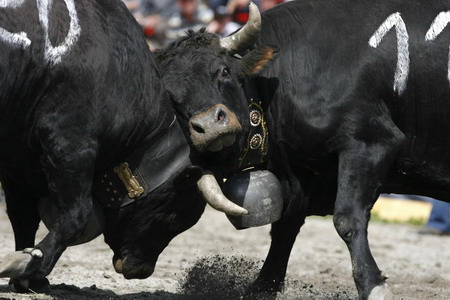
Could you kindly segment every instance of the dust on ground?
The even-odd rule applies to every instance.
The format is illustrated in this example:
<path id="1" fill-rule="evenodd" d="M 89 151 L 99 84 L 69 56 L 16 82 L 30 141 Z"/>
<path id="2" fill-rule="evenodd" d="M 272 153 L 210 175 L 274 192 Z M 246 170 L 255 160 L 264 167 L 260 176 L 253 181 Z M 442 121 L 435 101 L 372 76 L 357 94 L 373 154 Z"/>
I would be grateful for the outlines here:
<path id="1" fill-rule="evenodd" d="M 154 274 L 146 280 L 126 280 L 112 268 L 112 252 L 100 237 L 86 244 L 69 248 L 62 256 L 49 277 L 52 287 L 48 294 L 16 294 L 5 279 L 0 279 L 0 299 L 205 299 L 239 299 L 256 276 L 270 245 L 269 226 L 236 231 L 224 215 L 208 208 L 197 225 L 175 238 L 160 256 Z M 372 252 L 381 269 L 391 277 L 388 281 L 396 299 L 415 300 L 433 299 L 438 300 L 450 299 L 450 237 L 422 236 L 415 234 L 418 228 L 414 226 L 371 222 L 369 228 L 369 236 Z M 331 218 L 310 217 L 302 228 L 292 252 L 284 291 L 277 294 L 277 299 L 327 300 L 332 299 L 350 300 L 356 298 L 356 291 L 351 275 L 351 265 L 347 247 L 334 230 Z M 14 249 L 13 233 L 5 212 L 4 204 L 0 204 L 0 260 Z M 38 233 L 38 238 L 42 238 L 46 231 L 42 227 Z"/>

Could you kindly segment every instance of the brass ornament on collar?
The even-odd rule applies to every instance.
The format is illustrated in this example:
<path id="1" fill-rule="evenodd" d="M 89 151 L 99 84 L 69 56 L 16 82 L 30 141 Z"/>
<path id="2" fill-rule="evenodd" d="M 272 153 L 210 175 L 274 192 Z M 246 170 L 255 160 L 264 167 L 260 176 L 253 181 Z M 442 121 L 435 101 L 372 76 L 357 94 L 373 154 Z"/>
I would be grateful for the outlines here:
<path id="1" fill-rule="evenodd" d="M 250 124 L 255 127 L 261 124 L 261 122 L 262 116 L 260 111 L 256 110 L 251 110 L 250 113 Z"/>
<path id="2" fill-rule="evenodd" d="M 118 175 L 120 179 L 123 183 L 128 192 L 128 196 L 132 199 L 137 198 L 144 192 L 144 189 L 140 184 L 136 178 L 132 173 L 127 162 L 124 162 L 114 168 L 114 172 Z"/>
<path id="3" fill-rule="evenodd" d="M 263 136 L 262 138 L 261 134 L 254 134 L 250 140 L 250 148 L 253 150 L 258 149 L 262 144 Z"/>
<path id="4" fill-rule="evenodd" d="M 184 138 L 184 134 L 180 126 L 177 126 L 175 115 L 173 120 L 170 124 L 165 132 L 151 142 L 142 145 L 134 150 L 127 158 L 127 162 L 123 162 L 96 175 L 94 182 L 93 189 L 94 199 L 100 202 L 105 208 L 112 209 L 119 209 L 134 203 L 138 200 L 145 199 L 148 194 L 163 184 L 174 174 L 185 167 L 190 164 L 190 148 Z"/>
<path id="5" fill-rule="evenodd" d="M 239 159 L 239 169 L 243 169 L 263 163 L 268 152 L 268 131 L 262 106 L 257 102 L 253 99 L 251 99 L 251 102 L 248 107 L 250 112 L 249 116 L 250 118 L 250 128 L 247 140 L 246 146 Z"/>

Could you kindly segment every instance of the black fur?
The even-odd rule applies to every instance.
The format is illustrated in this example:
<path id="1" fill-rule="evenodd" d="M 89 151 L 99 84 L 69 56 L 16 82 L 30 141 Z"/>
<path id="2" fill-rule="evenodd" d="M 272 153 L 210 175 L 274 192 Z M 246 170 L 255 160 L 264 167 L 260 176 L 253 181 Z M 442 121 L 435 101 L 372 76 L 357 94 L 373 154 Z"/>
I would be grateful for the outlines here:
<path id="1" fill-rule="evenodd" d="M 370 252 L 366 231 L 371 208 L 382 191 L 425 195 L 448 201 L 450 197 L 449 112 L 450 85 L 447 78 L 448 66 L 448 41 L 447 29 L 432 42 L 425 40 L 425 35 L 437 14 L 450 11 L 450 1 L 429 2 L 425 1 L 381 0 L 375 1 L 323 0 L 313 1 L 299 0 L 283 4 L 262 14 L 261 38 L 256 46 L 275 45 L 279 50 L 277 58 L 252 80 L 252 84 L 259 90 L 270 128 L 270 143 L 271 151 L 268 166 L 282 182 L 287 205 L 284 218 L 273 225 L 271 248 L 260 275 L 253 287 L 257 290 L 274 292 L 280 289 L 286 270 L 290 251 L 296 236 L 307 215 L 319 215 L 334 214 L 334 224 L 339 234 L 347 244 L 351 255 L 354 279 L 361 299 L 366 299 L 374 287 L 386 282 Z M 247 120 L 246 99 L 238 90 L 238 98 L 209 97 L 204 91 L 216 90 L 216 82 L 204 77 L 200 85 L 194 80 L 202 74 L 208 74 L 210 63 L 215 60 L 227 62 L 232 60 L 207 45 L 204 49 L 184 47 L 188 37 L 180 44 L 175 44 L 168 49 L 185 57 L 190 56 L 190 61 L 181 59 L 185 65 L 184 77 L 174 72 L 175 55 L 171 63 L 162 64 L 162 72 L 169 90 L 195 90 L 197 93 L 184 93 L 180 101 L 175 91 L 172 95 L 178 112 L 187 118 L 216 103 L 230 105 L 244 125 Z M 369 46 L 369 39 L 388 16 L 396 12 L 400 13 L 409 35 L 410 69 L 404 93 L 394 91 L 394 75 L 397 58 L 397 40 L 394 27 L 389 31 L 377 48 Z M 232 157 L 225 155 L 229 148 L 208 161 L 223 172 L 227 165 L 233 164 Z M 232 76 L 236 76 L 241 69 L 238 63 L 230 64 Z M 203 70 L 188 67 L 202 63 Z M 242 144 L 237 144 L 236 154 L 242 148 Z M 194 53 L 206 53 L 194 58 Z"/>
<path id="2" fill-rule="evenodd" d="M 58 63 L 50 62 L 45 57 L 45 32 L 39 19 L 36 1 L 27 1 L 18 8 L 0 8 L 0 26 L 11 33 L 26 32 L 32 44 L 22 48 L 0 40 L 0 162 L 0 179 L 5 190 L 7 208 L 16 239 L 16 250 L 33 247 L 41 249 L 44 255 L 42 259 L 36 259 L 16 280 L 25 278 L 43 282 L 67 246 L 77 239 L 84 228 L 91 213 L 93 202 L 91 194 L 94 175 L 125 160 L 128 154 L 142 145 L 151 145 L 151 141 L 166 131 L 173 119 L 174 113 L 161 81 L 157 67 L 139 26 L 120 0 L 76 0 L 75 6 L 81 30 L 78 39 Z M 128 257 L 130 272 L 127 277 L 139 277 L 151 275 L 140 271 L 141 265 L 130 262 L 134 260 L 149 265 L 173 236 L 193 225 L 203 210 L 204 204 L 192 187 L 199 175 L 195 174 L 186 185 L 174 173 L 171 179 L 138 203 L 116 212 L 114 216 L 108 212 L 106 237 L 116 256 Z M 64 1 L 53 1 L 53 6 L 49 13 L 49 39 L 54 46 L 63 43 L 69 29 L 70 18 Z M 57 221 L 44 239 L 35 246 L 34 239 L 40 218 L 37 209 L 37 203 L 41 197 L 48 197 L 59 212 Z M 166 229 L 170 218 L 172 231 L 162 233 L 160 229 Z M 183 186 L 183 190 L 176 189 L 174 179 Z M 189 213 L 191 207 L 195 208 L 193 214 Z"/>

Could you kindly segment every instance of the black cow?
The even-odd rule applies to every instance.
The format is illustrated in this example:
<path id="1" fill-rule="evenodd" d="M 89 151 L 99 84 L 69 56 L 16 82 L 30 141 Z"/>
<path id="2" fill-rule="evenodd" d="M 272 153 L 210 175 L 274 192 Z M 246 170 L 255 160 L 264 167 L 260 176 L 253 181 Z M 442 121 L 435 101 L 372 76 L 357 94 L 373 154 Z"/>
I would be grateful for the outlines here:
<path id="1" fill-rule="evenodd" d="M 120 0 L 76 0 L 53 1 L 11 0 L 0 2 L 0 178 L 5 193 L 8 215 L 13 227 L 17 251 L 1 261 L 0 277 L 10 277 L 18 290 L 39 289 L 49 284 L 46 278 L 65 249 L 70 245 L 85 242 L 103 232 L 107 242 L 114 252 L 113 267 L 127 278 L 144 278 L 150 276 L 154 269 L 157 257 L 173 237 L 196 223 L 204 209 L 205 203 L 198 193 L 196 184 L 209 186 L 207 173 L 203 178 L 201 169 L 191 165 L 189 145 L 174 117 L 174 111 L 161 82 L 157 67 L 140 28 Z M 49 228 L 49 234 L 35 246 L 35 234 L 41 218 Z"/>
<path id="2" fill-rule="evenodd" d="M 354 278 L 360 299 L 388 299 L 390 293 L 385 281 L 387 277 L 380 271 L 371 254 L 367 238 L 367 228 L 371 209 L 381 191 L 425 195 L 446 201 L 450 200 L 450 158 L 449 149 L 450 109 L 450 76 L 448 49 L 449 39 L 447 25 L 450 21 L 450 1 L 361 0 L 307 1 L 300 0 L 283 4 L 263 14 L 260 36 L 255 46 L 241 45 L 239 41 L 251 39 L 247 31 L 258 33 L 258 20 L 252 21 L 235 36 L 224 41 L 206 32 L 192 32 L 159 53 L 156 58 L 186 133 L 195 147 L 215 166 L 216 175 L 228 176 L 251 163 L 266 161 L 259 165 L 274 171 L 284 187 L 285 209 L 283 218 L 272 226 L 272 245 L 260 274 L 253 287 L 258 290 L 273 292 L 279 290 L 284 279 L 290 252 L 297 234 L 306 216 L 333 214 L 336 229 L 350 250 Z M 279 49 L 278 57 L 271 63 L 253 68 L 249 62 L 261 61 L 255 57 L 256 51 L 267 59 L 272 56 L 271 43 Z M 248 137 L 255 130 L 249 125 L 249 113 L 254 126 L 267 123 L 269 129 Z M 245 52 L 243 48 L 254 49 L 239 61 L 233 54 Z M 246 162 L 248 149 L 255 149 L 255 159 Z M 229 146 L 230 135 L 238 136 L 237 142 Z M 229 47 L 229 40 L 238 41 Z"/>

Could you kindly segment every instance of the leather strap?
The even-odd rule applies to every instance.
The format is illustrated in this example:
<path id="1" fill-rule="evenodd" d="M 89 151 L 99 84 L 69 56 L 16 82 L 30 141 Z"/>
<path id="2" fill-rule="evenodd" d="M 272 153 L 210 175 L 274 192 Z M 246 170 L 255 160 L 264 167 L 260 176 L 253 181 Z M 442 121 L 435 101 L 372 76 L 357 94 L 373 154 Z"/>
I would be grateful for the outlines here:
<path id="1" fill-rule="evenodd" d="M 264 112 L 261 101 L 258 101 L 258 93 L 251 83 L 248 83 L 244 85 L 245 96 L 250 99 L 250 103 L 248 106 L 250 122 L 250 127 L 245 146 L 239 157 L 239 162 L 238 169 L 240 170 L 260 165 L 266 161 L 269 148 L 269 134 Z"/>
<path id="2" fill-rule="evenodd" d="M 146 149 L 139 148 L 134 151 L 125 162 L 98 175 L 95 180 L 93 190 L 94 198 L 100 202 L 104 207 L 112 209 L 117 209 L 125 206 L 144 198 L 151 192 L 163 184 L 176 172 L 189 165 L 190 161 L 189 157 L 190 153 L 190 148 L 179 124 L 175 118 L 166 133 L 159 137 L 157 141 L 148 145 Z M 121 171 L 125 174 L 121 176 Z"/>

